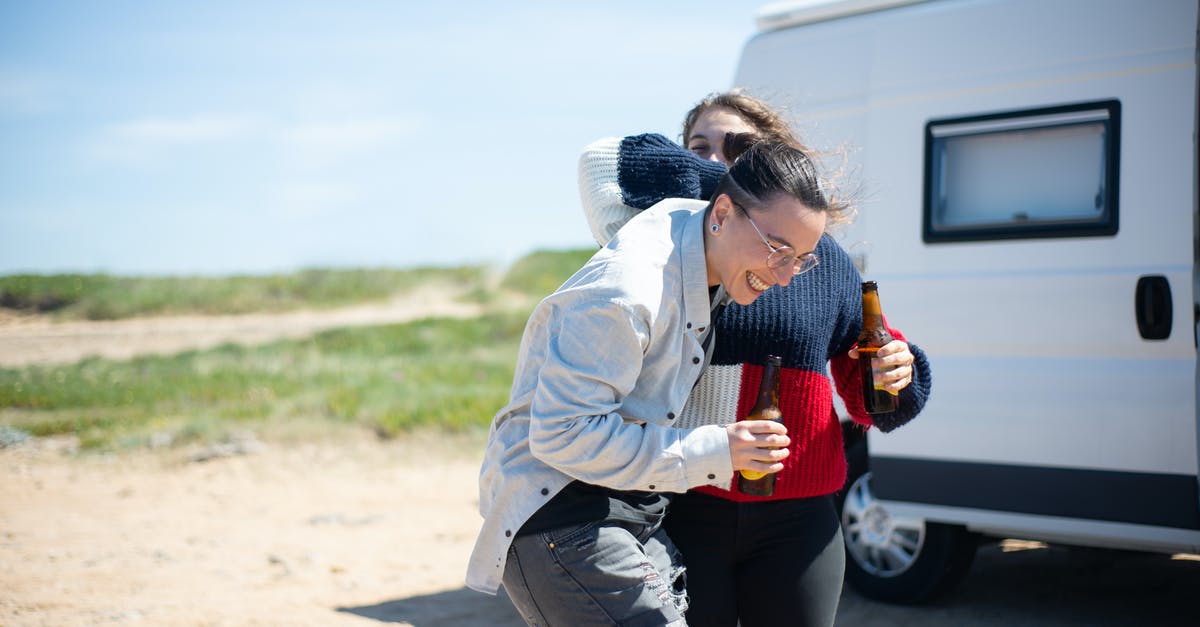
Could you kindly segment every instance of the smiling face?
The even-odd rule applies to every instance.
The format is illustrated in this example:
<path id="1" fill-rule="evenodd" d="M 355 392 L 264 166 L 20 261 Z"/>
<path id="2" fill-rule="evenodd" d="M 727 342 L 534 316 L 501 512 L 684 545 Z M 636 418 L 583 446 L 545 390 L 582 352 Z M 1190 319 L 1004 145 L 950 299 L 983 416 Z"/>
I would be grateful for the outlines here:
<path id="1" fill-rule="evenodd" d="M 755 129 L 732 109 L 720 106 L 709 108 L 697 117 L 696 121 L 685 138 L 687 148 L 702 159 L 720 162 L 728 165 L 729 161 L 723 153 L 723 146 L 726 133 L 754 133 Z"/>
<path id="2" fill-rule="evenodd" d="M 767 261 L 770 250 L 759 235 L 743 210 L 737 208 L 728 195 L 722 194 L 716 198 L 706 226 L 706 251 L 709 286 L 722 284 L 731 298 L 740 305 L 748 305 L 774 285 L 786 286 L 793 278 L 792 268 L 788 266 L 777 269 L 768 268 Z M 791 246 L 798 254 L 814 251 L 826 225 L 826 216 L 823 212 L 813 211 L 796 198 L 781 194 L 769 202 L 766 209 L 749 209 L 753 221 L 772 247 Z M 710 228 L 714 223 L 718 227 L 715 232 Z"/>

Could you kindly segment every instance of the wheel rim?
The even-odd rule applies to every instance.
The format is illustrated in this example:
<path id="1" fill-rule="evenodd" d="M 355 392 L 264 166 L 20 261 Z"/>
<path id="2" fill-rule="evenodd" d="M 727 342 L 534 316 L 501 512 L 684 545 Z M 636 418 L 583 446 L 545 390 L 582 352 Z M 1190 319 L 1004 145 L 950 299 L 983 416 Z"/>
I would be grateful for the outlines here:
<path id="1" fill-rule="evenodd" d="M 898 518 L 887 511 L 874 496 L 870 485 L 871 473 L 867 472 L 860 476 L 848 490 L 842 510 L 842 520 L 845 544 L 852 559 L 867 573 L 880 577 L 895 577 L 908 570 L 916 560 L 926 537 L 924 520 Z"/>

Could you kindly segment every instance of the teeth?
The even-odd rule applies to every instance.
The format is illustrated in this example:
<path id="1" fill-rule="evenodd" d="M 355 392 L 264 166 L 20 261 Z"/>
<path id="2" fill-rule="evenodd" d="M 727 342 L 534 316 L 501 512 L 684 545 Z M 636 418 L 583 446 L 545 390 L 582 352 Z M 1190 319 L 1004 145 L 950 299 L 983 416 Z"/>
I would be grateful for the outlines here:
<path id="1" fill-rule="evenodd" d="M 771 286 L 764 282 L 751 272 L 747 272 L 748 281 L 751 287 L 760 292 L 765 291 Z"/>

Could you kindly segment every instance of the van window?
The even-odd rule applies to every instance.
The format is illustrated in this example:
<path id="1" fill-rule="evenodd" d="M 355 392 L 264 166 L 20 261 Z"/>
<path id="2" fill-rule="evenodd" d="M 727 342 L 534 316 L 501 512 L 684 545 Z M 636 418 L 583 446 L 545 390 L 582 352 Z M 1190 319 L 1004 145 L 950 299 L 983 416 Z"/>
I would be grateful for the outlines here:
<path id="1" fill-rule="evenodd" d="M 929 121 L 926 126 L 924 241 L 933 243 L 973 240 L 1114 235 L 1118 228 L 1119 101 L 1107 101 Z"/>

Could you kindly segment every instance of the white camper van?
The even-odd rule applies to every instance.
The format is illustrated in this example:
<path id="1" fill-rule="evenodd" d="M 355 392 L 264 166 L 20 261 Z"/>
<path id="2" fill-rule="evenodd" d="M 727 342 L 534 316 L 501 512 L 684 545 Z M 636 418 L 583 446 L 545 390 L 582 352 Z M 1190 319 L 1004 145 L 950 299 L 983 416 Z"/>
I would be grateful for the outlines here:
<path id="1" fill-rule="evenodd" d="M 858 222 L 838 237 L 858 257 L 866 278 L 878 281 L 883 310 L 932 359 L 932 397 L 918 419 L 889 435 L 846 429 L 852 470 L 843 510 L 850 582 L 866 595 L 892 601 L 920 601 L 944 591 L 967 571 L 979 537 L 1003 537 L 1170 553 L 1200 551 L 1200 437 L 1197 423 L 1198 209 L 1197 2 L 1193 0 L 850 0 L 770 4 L 758 14 L 759 33 L 747 43 L 734 82 L 789 112 L 806 142 L 819 149 L 845 148 L 849 167 L 864 185 Z"/>

